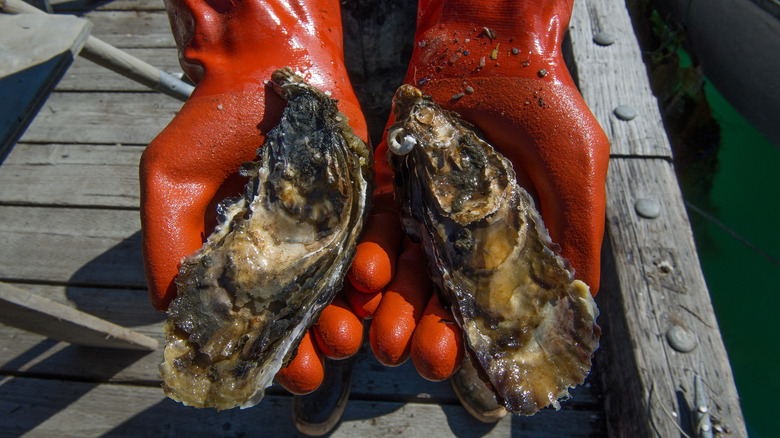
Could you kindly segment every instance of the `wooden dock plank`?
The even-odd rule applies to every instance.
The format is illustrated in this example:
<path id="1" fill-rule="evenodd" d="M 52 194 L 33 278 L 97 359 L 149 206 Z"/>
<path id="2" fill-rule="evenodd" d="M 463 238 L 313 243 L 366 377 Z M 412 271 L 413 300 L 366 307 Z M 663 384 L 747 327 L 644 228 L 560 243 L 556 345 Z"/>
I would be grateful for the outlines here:
<path id="1" fill-rule="evenodd" d="M 605 271 L 615 272 L 614 281 L 608 281 L 599 297 L 606 349 L 600 362 L 603 366 L 606 404 L 613 432 L 630 436 L 677 435 L 680 428 L 690 431 L 690 412 L 694 405 L 694 375 L 702 376 L 710 403 L 710 415 L 726 426 L 735 436 L 747 436 L 733 377 L 695 249 L 692 235 L 671 163 L 658 159 L 612 159 L 608 181 L 609 198 L 607 208 L 609 243 Z M 668 333 L 674 326 L 687 331 L 693 340 L 694 349 L 689 352 L 677 352 L 667 340 Z M 638 217 L 634 204 L 640 199 L 652 199 L 660 202 L 661 214 L 656 220 Z M 646 424 L 632 418 L 637 411 L 649 414 Z"/>
<path id="2" fill-rule="evenodd" d="M 0 185 L 3 189 L 0 193 L 0 204 L 33 205 L 46 205 L 138 208 L 139 200 L 138 163 L 143 150 L 142 146 L 91 145 L 73 144 L 22 144 L 16 145 L 0 168 Z"/>
<path id="3" fill-rule="evenodd" d="M 170 29 L 170 25 L 166 14 L 162 11 L 111 10 L 107 11 L 92 11 L 84 16 L 94 25 L 92 34 L 109 44 L 119 48 L 170 48 L 176 46 Z"/>
<path id="4" fill-rule="evenodd" d="M 45 143 L 123 144 L 146 145 L 163 129 L 181 107 L 182 102 L 160 93 L 64 92 L 55 92 L 48 99 L 21 139 L 20 142 Z"/>
<path id="5" fill-rule="evenodd" d="M 162 0 L 113 0 L 109 1 L 101 0 L 51 0 L 50 3 L 57 13 L 80 13 L 93 10 L 102 11 L 164 11 L 165 7 Z"/>
<path id="6" fill-rule="evenodd" d="M 124 91 L 148 92 L 149 88 L 141 84 L 83 58 L 79 57 L 74 60 L 73 64 L 56 87 L 56 91 Z M 122 49 L 127 53 L 152 65 L 174 76 L 181 74 L 181 69 L 178 62 L 177 52 L 175 48 L 134 48 Z"/>
<path id="7" fill-rule="evenodd" d="M 0 48 L 0 105 L 4 109 L 0 115 L 0 164 L 33 119 L 48 96 L 72 62 L 74 57 L 82 48 L 89 35 L 91 24 L 85 20 L 74 17 L 60 17 L 30 14 L 12 14 L 0 13 L 0 38 L 3 42 Z"/>
<path id="8" fill-rule="evenodd" d="M 620 223 L 633 207 L 629 199 L 610 201 L 605 271 L 620 273 L 605 280 L 599 299 L 605 333 L 596 359 L 608 398 L 612 436 L 648 436 L 655 432 L 680 436 L 678 431 L 665 422 L 673 411 L 682 417 L 681 400 L 690 400 L 693 374 L 710 345 L 720 341 L 700 304 L 699 277 L 678 273 L 691 261 L 689 252 L 666 252 L 665 238 L 656 238 L 649 224 Z M 215 435 L 256 434 L 258 427 L 285 435 L 294 432 L 289 418 L 289 399 L 279 390 L 257 409 L 216 414 L 184 408 L 164 399 L 157 386 L 157 353 L 110 355 L 105 350 L 75 347 L 0 325 L 0 374 L 43 377 L 47 380 L 23 377 L 1 381 L 4 412 L 23 413 L 19 421 L 0 419 L 0 435 L 19 435 L 20 427 L 35 435 L 181 435 L 185 433 Z M 148 306 L 140 258 L 140 236 L 137 211 L 132 211 L 133 188 L 107 182 L 97 191 L 69 195 L 58 187 L 42 206 L 25 207 L 20 195 L 0 207 L 0 239 L 9 243 L 0 252 L 0 278 L 23 280 L 30 289 L 160 339 L 161 316 Z M 408 364 L 395 369 L 384 368 L 368 355 L 356 362 L 354 395 L 335 437 L 400 434 L 534 436 L 606 436 L 596 388 L 579 388 L 560 413 L 544 412 L 541 417 L 508 419 L 493 428 L 475 423 L 456 403 L 447 383 L 424 382 Z M 143 92 L 119 82 L 98 86 L 107 76 L 84 65 L 83 77 L 67 77 L 39 116 L 24 147 L 43 147 L 13 164 L 27 174 L 38 163 L 45 168 L 62 166 L 67 185 L 76 184 L 77 168 L 90 169 L 102 161 L 116 169 L 127 167 L 123 180 L 130 181 L 133 154 L 101 158 L 115 143 L 145 145 L 173 116 L 181 104 L 168 97 Z M 641 83 L 644 68 L 636 54 L 625 63 L 619 53 L 635 42 L 625 8 L 620 1 L 576 0 L 571 32 L 581 90 L 613 142 L 612 157 L 671 157 L 659 120 Z M 167 21 L 159 0 L 119 0 L 103 3 L 85 0 L 70 7 L 97 10 L 86 15 L 96 26 L 93 34 L 111 43 L 144 54 L 146 61 L 166 67 L 177 64 Z M 700 343 L 692 353 L 674 353 L 663 338 L 666 326 L 674 321 L 697 333 Z M 713 399 L 729 397 L 730 369 L 727 374 L 706 370 L 701 373 Z M 610 178 L 635 178 L 649 184 L 658 182 L 635 174 L 634 164 L 613 159 Z M 640 116 L 629 122 L 617 120 L 612 112 L 616 104 L 634 105 Z M 592 44 L 594 31 L 610 30 L 619 40 L 608 48 Z M 0 168 L 0 187 L 25 182 Z M 652 244 L 615 252 L 615 245 L 636 245 L 641 230 Z M 55 394 L 50 402 L 34 406 L 33 394 Z M 674 234 L 672 249 L 689 237 L 677 238 L 679 224 L 663 231 Z M 660 176 L 674 182 L 668 161 L 651 159 L 665 165 Z M 58 156 L 66 146 L 84 147 L 70 157 Z M 650 380 L 660 371 L 672 381 L 668 384 Z M 671 271 L 657 262 L 672 254 Z M 74 205 L 103 208 L 52 208 L 45 205 Z M 726 422 L 737 437 L 745 428 Z M 632 333 L 641 344 L 633 345 L 625 333 Z M 72 198 L 49 204 L 58 194 Z M 637 190 L 628 197 L 656 193 Z M 716 415 L 728 418 L 729 410 L 719 410 Z M 675 212 L 665 220 L 676 221 L 680 216 Z M 270 411 L 266 420 L 256 412 Z M 651 422 L 640 420 L 649 411 Z M 6 392 L 16 404 L 8 406 Z M 445 403 L 441 408 L 424 401 Z M 674 312 L 666 312 L 667 300 Z M 44 164 L 48 158 L 58 165 Z M 612 188 L 609 196 L 620 196 Z M 108 194 L 105 204 L 98 199 Z M 96 383 L 73 382 L 87 379 Z"/>
<path id="9" fill-rule="evenodd" d="M 148 336 L 159 342 L 160 348 L 152 354 L 139 354 L 135 352 L 120 352 L 91 348 L 80 348 L 50 340 L 38 335 L 0 324 L 0 345 L 4 346 L 3 354 L 0 358 L 0 373 L 10 373 L 15 375 L 42 376 L 105 382 L 159 384 L 161 380 L 157 367 L 161 361 L 164 342 L 162 331 L 163 316 L 150 306 L 146 290 L 109 289 L 26 284 L 19 286 L 47 299 L 69 306 Z M 410 361 L 398 367 L 390 368 L 379 364 L 369 350 L 365 344 L 353 372 L 354 396 L 358 398 L 458 403 L 448 382 L 430 382 L 420 377 Z M 563 404 L 580 409 L 599 410 L 598 388 L 589 383 L 572 390 L 572 399 Z M 272 390 L 276 393 L 285 393 L 277 387 Z"/>
<path id="10" fill-rule="evenodd" d="M 53 301 L 30 292 L 24 288 L 0 282 L 0 321 L 25 331 L 35 333 L 75 345 L 115 349 L 123 349 L 153 351 L 158 347 L 157 341 L 147 336 L 66 305 Z"/>
<path id="11" fill-rule="evenodd" d="M 0 324 L 0 341 L 5 346 L 0 362 L 0 373 L 33 377 L 55 378 L 59 380 L 80 380 L 132 384 L 158 387 L 161 383 L 158 366 L 162 361 L 162 349 L 149 353 L 80 347 L 50 339 L 8 326 Z M 353 368 L 354 397 L 372 400 L 416 401 L 457 404 L 457 400 L 448 382 L 431 382 L 421 378 L 410 361 L 396 368 L 388 368 L 378 363 L 369 350 L 363 349 Z M 593 388 L 583 387 L 571 393 L 574 398 L 563 405 L 581 409 L 598 410 L 598 404 Z M 133 328 L 138 332 L 154 338 L 163 346 L 161 322 Z M 281 387 L 275 386 L 268 390 L 275 394 L 287 394 Z"/>
<path id="12" fill-rule="evenodd" d="M 289 416 L 291 397 L 269 395 L 257 406 L 251 409 L 216 412 L 212 410 L 198 410 L 185 407 L 165 398 L 159 388 L 24 378 L 5 378 L 0 384 L 4 396 L 0 402 L 0 410 L 9 413 L 0 417 L 0 431 L 8 435 L 78 437 L 105 436 L 256 436 L 262 430 L 262 436 L 299 436 Z M 587 437 L 598 431 L 601 418 L 597 413 L 565 408 L 558 412 L 546 410 L 531 418 L 506 417 L 496 424 L 484 424 L 473 419 L 461 406 L 362 400 L 353 398 L 348 402 L 342 421 L 329 436 L 346 437 L 434 436 L 439 437 L 471 436 L 556 437 Z"/>
<path id="13" fill-rule="evenodd" d="M 671 158 L 672 154 L 661 119 L 657 102 L 650 89 L 649 81 L 639 47 L 625 3 L 618 0 L 576 0 L 569 30 L 572 42 L 580 91 L 610 140 L 612 156 L 647 156 Z M 627 105 L 636 110 L 637 117 L 630 121 L 622 121 L 613 113 L 618 105 Z M 607 32 L 615 37 L 615 44 L 601 47 L 592 40 L 598 32 Z"/>
<path id="14" fill-rule="evenodd" d="M 712 417 L 724 425 L 732 436 L 747 436 L 732 373 L 699 263 L 690 227 L 671 160 L 671 148 L 662 124 L 657 103 L 652 94 L 626 5 L 621 0 L 581 0 L 575 3 L 571 32 L 574 62 L 583 96 L 610 138 L 612 158 L 607 179 L 607 222 L 602 273 L 602 289 L 597 299 L 601 312 L 600 323 L 603 327 L 602 350 L 596 354 L 603 385 L 609 435 L 638 437 L 694 435 L 694 427 L 691 421 L 694 376 L 698 374 L 704 380 Z M 685 353 L 674 350 L 667 340 L 667 333 L 675 326 L 682 328 L 695 339 L 695 350 Z M 639 217 L 635 205 L 641 199 L 656 202 L 661 211 L 656 219 Z M 629 121 L 619 120 L 613 112 L 617 105 L 631 105 L 637 112 L 636 118 Z M 614 45 L 600 46 L 594 43 L 593 38 L 600 30 L 616 36 Z"/>
<path id="15" fill-rule="evenodd" d="M 146 288 L 146 283 L 141 258 L 140 233 L 140 220 L 137 210 L 97 210 L 91 209 L 0 206 L 0 223 L 4 224 L 0 232 L 0 241 L 4 242 L 0 256 L 0 280 L 12 282 L 20 279 L 36 282 L 49 282 L 141 288 Z"/>

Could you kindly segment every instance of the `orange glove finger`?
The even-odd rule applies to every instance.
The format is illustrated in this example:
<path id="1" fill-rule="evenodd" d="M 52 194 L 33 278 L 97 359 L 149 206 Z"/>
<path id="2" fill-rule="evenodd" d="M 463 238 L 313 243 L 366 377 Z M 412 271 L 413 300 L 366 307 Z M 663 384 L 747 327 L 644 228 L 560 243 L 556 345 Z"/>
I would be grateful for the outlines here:
<path id="1" fill-rule="evenodd" d="M 276 375 L 276 379 L 279 384 L 290 392 L 298 395 L 310 393 L 320 386 L 324 378 L 324 367 L 322 354 L 314 345 L 310 331 L 307 331 L 300 343 L 293 359 L 283 368 Z"/>
<path id="2" fill-rule="evenodd" d="M 403 237 L 399 216 L 391 193 L 374 196 L 372 210 L 358 244 L 355 257 L 348 273 L 348 277 L 353 286 L 359 291 L 367 293 L 374 293 L 382 289 L 390 282 L 394 275 L 397 256 Z M 384 161 L 384 157 L 377 157 Z"/>
<path id="3" fill-rule="evenodd" d="M 331 304 L 324 309 L 312 329 L 317 345 L 322 353 L 332 359 L 345 359 L 357 353 L 361 347 L 363 336 L 363 325 L 361 319 L 350 309 L 343 296 L 343 292 L 340 292 Z"/>
<path id="4" fill-rule="evenodd" d="M 367 293 L 361 292 L 354 288 L 350 282 L 346 282 L 344 288 L 344 295 L 347 302 L 351 308 L 359 318 L 368 319 L 372 319 L 383 297 L 383 290 L 371 293 Z"/>
<path id="5" fill-rule="evenodd" d="M 388 286 L 372 320 L 369 336 L 372 349 L 379 362 L 388 366 L 398 366 L 407 360 L 410 353 L 412 336 L 425 308 L 427 302 L 431 294 L 432 284 L 425 267 L 425 256 L 420 245 L 407 240 L 398 261 L 398 270 L 396 275 Z"/>
<path id="6" fill-rule="evenodd" d="M 438 294 L 434 293 L 429 301 L 413 335 L 411 347 L 411 356 L 416 369 L 421 376 L 429 380 L 438 381 L 449 378 L 460 366 L 464 357 L 464 347 L 461 329 L 457 326 L 451 313 L 441 305 Z"/>

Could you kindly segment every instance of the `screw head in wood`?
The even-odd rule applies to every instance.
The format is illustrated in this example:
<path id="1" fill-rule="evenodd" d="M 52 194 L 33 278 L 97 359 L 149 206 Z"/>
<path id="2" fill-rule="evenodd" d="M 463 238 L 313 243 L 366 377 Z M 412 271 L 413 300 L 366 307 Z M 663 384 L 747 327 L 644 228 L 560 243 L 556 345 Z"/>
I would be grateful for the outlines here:
<path id="1" fill-rule="evenodd" d="M 686 353 L 695 349 L 697 345 L 697 340 L 695 335 L 688 330 L 678 325 L 674 325 L 667 331 L 666 335 L 667 341 L 672 348 L 679 352 Z"/>
<path id="2" fill-rule="evenodd" d="M 660 216 L 661 212 L 661 207 L 659 202 L 655 199 L 641 198 L 636 201 L 635 205 L 635 209 L 639 216 L 649 219 L 654 219 Z"/>
<path id="3" fill-rule="evenodd" d="M 608 46 L 612 44 L 616 41 L 616 37 L 612 34 L 604 31 L 601 31 L 594 35 L 593 40 L 596 44 L 603 46 Z"/>
<path id="4" fill-rule="evenodd" d="M 614 113 L 618 119 L 625 121 L 629 121 L 633 119 L 637 116 L 637 111 L 632 107 L 628 105 L 620 105 L 615 108 Z"/>

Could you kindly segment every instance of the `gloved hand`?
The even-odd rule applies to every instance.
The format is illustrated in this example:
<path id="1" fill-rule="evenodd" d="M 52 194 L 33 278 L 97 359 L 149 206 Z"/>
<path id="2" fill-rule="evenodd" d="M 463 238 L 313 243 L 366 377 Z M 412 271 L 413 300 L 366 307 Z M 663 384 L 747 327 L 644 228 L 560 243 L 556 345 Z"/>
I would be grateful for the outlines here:
<path id="1" fill-rule="evenodd" d="M 330 91 L 358 136 L 367 140 L 366 124 L 344 68 L 340 8 L 337 0 L 266 1 L 248 0 L 237 2 L 222 0 L 165 0 L 183 71 L 197 84 L 192 95 L 169 125 L 156 137 L 143 154 L 140 167 L 143 256 L 152 304 L 162 312 L 176 295 L 174 280 L 181 258 L 199 249 L 216 224 L 216 206 L 223 198 L 240 194 L 246 181 L 238 173 L 240 164 L 254 159 L 266 133 L 279 122 L 285 102 L 264 83 L 276 68 L 287 66 L 302 72 L 309 83 L 321 89 Z M 318 325 L 302 341 L 296 357 L 276 378 L 294 394 L 313 391 L 323 379 L 322 352 L 334 358 L 349 356 L 357 351 L 362 341 L 362 323 L 348 308 L 341 297 L 322 312 Z"/>
<path id="2" fill-rule="evenodd" d="M 512 1 L 452 0 L 419 0 L 414 50 L 405 81 L 419 88 L 441 106 L 457 113 L 482 131 L 493 146 L 512 161 L 520 184 L 532 194 L 553 240 L 561 246 L 563 256 L 569 259 L 576 270 L 575 277 L 587 283 L 595 296 L 599 288 L 600 252 L 605 216 L 605 181 L 609 155 L 608 139 L 582 99 L 562 59 L 561 43 L 569 23 L 573 0 Z M 370 332 L 372 349 L 380 362 L 395 366 L 411 355 L 420 374 L 434 381 L 445 378 L 457 368 L 463 355 L 460 333 L 433 293 L 431 300 L 430 283 L 420 265 L 424 264 L 411 245 L 394 264 L 401 240 L 400 227 L 392 198 L 392 174 L 385 160 L 387 147 L 385 138 L 375 152 L 377 183 L 374 212 L 349 274 L 350 281 L 363 293 L 348 290 L 347 299 L 357 308 L 364 304 L 369 311 L 379 302 Z M 379 291 L 389 282 L 384 298 Z"/>

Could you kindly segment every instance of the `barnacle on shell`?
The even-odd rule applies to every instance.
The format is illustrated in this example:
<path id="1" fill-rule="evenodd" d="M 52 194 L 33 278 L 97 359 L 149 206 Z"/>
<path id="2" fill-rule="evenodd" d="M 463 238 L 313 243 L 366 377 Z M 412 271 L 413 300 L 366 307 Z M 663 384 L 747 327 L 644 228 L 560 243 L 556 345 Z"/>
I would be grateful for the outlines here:
<path id="1" fill-rule="evenodd" d="M 568 389 L 584 382 L 591 368 L 591 358 L 598 346 L 600 329 L 596 323 L 598 310 L 586 284 L 575 279 L 569 263 L 558 254 L 559 247 L 552 242 L 529 193 L 518 185 L 512 164 L 455 115 L 443 110 L 413 86 L 405 85 L 398 90 L 394 99 L 396 122 L 388 131 L 388 158 L 395 173 L 395 191 L 407 234 L 423 242 L 433 280 L 463 331 L 467 349 L 475 367 L 508 410 L 517 414 L 530 415 L 549 404 L 559 408 L 559 400 L 569 397 Z"/>
<path id="2" fill-rule="evenodd" d="M 165 392 L 172 398 L 190 406 L 222 409 L 251 406 L 259 402 L 278 371 L 293 355 L 301 338 L 341 287 L 343 277 L 354 256 L 356 242 L 368 211 L 373 181 L 371 153 L 366 144 L 354 134 L 334 101 L 324 93 L 306 83 L 288 67 L 272 74 L 273 87 L 287 102 L 280 124 L 268 133 L 264 145 L 258 151 L 260 160 L 242 165 L 241 173 L 250 178 L 242 197 L 226 200 L 219 207 L 219 224 L 200 250 L 183 261 L 177 278 L 178 296 L 170 305 L 164 330 L 167 337 L 164 360 L 160 367 Z"/>

